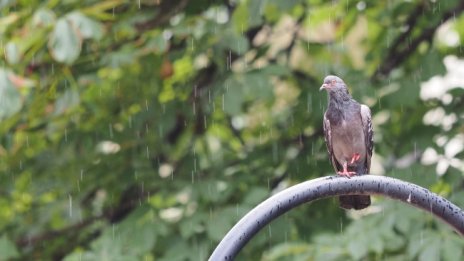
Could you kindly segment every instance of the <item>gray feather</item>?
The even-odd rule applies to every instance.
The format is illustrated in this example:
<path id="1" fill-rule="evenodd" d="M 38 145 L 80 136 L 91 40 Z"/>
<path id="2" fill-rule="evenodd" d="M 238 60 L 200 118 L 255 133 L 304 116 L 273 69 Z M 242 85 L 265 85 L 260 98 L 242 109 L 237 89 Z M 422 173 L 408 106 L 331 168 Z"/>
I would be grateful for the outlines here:
<path id="1" fill-rule="evenodd" d="M 371 159 L 373 147 L 373 132 L 370 109 L 365 105 L 361 105 L 351 97 L 345 84 L 341 79 L 335 76 L 327 76 L 321 89 L 327 89 L 329 96 L 328 101 L 329 105 L 324 115 L 323 126 L 325 140 L 330 161 L 336 171 L 342 171 L 344 163 L 348 164 L 349 171 L 354 171 L 358 175 L 368 174 L 370 171 Z M 347 209 L 363 209 L 370 205 L 370 196 L 362 195 L 352 195 L 348 196 L 339 196 L 340 206 Z M 351 164 L 350 160 L 355 153 L 360 155 L 360 159 Z"/>

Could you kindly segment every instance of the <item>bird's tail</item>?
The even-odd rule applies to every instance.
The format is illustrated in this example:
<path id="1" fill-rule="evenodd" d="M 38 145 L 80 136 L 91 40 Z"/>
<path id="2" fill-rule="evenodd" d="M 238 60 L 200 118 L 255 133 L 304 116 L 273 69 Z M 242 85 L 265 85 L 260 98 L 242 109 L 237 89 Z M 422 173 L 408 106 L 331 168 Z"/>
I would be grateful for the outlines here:
<path id="1" fill-rule="evenodd" d="M 341 208 L 347 209 L 351 209 L 360 210 L 366 208 L 371 204 L 371 200 L 369 195 L 350 195 L 348 196 L 339 196 L 339 203 Z"/>

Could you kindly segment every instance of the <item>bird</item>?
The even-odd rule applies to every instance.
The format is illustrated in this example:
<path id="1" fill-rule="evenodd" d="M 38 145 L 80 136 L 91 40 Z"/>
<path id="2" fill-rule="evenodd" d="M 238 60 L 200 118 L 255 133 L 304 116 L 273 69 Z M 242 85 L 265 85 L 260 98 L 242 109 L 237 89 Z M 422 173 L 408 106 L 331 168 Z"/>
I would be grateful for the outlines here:
<path id="1" fill-rule="evenodd" d="M 373 138 L 374 134 L 372 125 L 371 112 L 368 106 L 359 103 L 352 98 L 344 81 L 339 77 L 332 75 L 328 75 L 324 79 L 319 91 L 326 90 L 328 94 L 328 107 L 324 114 L 323 123 L 324 136 L 330 161 L 338 175 L 344 176 L 348 178 L 358 175 L 369 174 L 373 147 Z M 372 203 L 369 195 L 344 195 L 339 197 L 339 203 L 341 208 L 358 210 L 366 208 Z"/>

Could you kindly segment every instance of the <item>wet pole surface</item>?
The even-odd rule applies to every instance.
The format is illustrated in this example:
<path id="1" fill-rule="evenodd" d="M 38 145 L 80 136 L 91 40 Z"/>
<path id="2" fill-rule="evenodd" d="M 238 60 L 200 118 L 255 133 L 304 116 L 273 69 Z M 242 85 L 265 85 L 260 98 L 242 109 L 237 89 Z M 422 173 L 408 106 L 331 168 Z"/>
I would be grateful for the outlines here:
<path id="1" fill-rule="evenodd" d="M 246 214 L 225 236 L 213 252 L 209 259 L 210 261 L 225 260 L 233 260 L 246 243 L 260 230 L 274 219 L 293 208 L 305 203 L 314 201 L 320 199 L 341 195 L 365 194 L 374 195 L 382 195 L 394 199 L 399 200 L 433 214 L 455 229 L 454 230 L 462 236 L 464 235 L 464 211 L 449 201 L 438 195 L 420 186 L 393 178 L 382 176 L 366 175 L 349 178 L 337 176 L 324 177 L 304 182 L 288 188 L 278 193 L 267 199 Z"/>

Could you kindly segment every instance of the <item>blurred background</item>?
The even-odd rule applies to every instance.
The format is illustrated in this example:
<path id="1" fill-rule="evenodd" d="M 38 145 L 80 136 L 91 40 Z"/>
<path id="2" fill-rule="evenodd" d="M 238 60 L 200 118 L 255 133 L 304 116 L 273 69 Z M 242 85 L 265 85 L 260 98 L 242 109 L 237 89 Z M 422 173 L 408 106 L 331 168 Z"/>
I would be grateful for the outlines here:
<path id="1" fill-rule="evenodd" d="M 355 99 L 371 107 L 375 132 L 375 148 L 371 173 L 399 178 L 426 187 L 464 208 L 464 61 L 463 57 L 464 27 L 464 2 L 459 0 L 374 1 L 270 0 L 79 0 L 0 0 L 0 232 L 0 260 L 206 260 L 221 238 L 247 211 L 277 191 L 306 180 L 333 174 L 322 135 L 322 118 L 327 102 L 326 93 L 318 91 L 325 75 L 335 74 L 344 79 Z M 336 199 L 326 199 L 294 209 L 270 224 L 241 251 L 238 260 L 463 260 L 464 242 L 453 231 L 427 213 L 384 198 L 374 197 L 372 206 L 365 210 L 352 212 L 339 209 Z"/>

